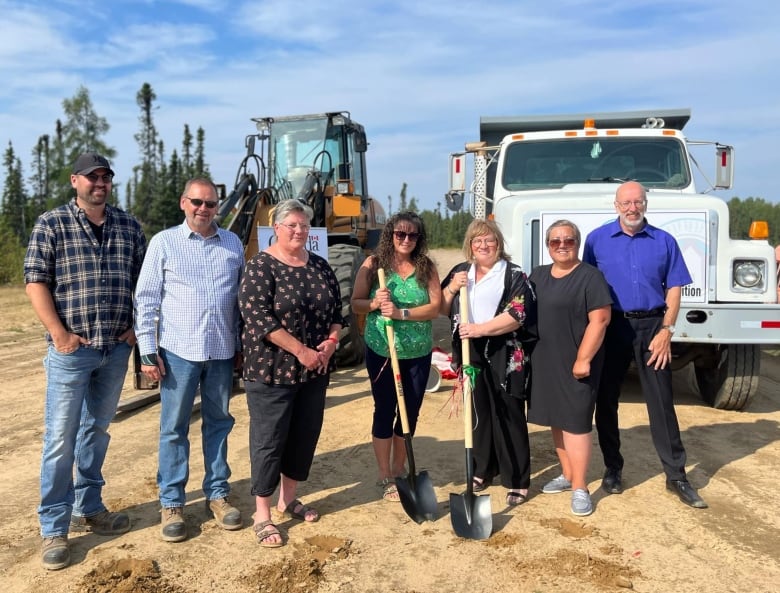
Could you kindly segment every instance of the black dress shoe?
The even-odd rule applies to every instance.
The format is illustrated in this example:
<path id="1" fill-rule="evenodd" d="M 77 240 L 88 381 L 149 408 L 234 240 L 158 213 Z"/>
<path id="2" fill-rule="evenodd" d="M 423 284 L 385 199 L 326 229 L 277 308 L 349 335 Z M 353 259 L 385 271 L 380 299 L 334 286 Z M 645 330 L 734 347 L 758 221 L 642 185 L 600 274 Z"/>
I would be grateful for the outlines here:
<path id="1" fill-rule="evenodd" d="M 623 492 L 622 477 L 621 470 L 607 468 L 605 471 L 601 486 L 603 490 L 609 494 L 619 494 Z"/>
<path id="2" fill-rule="evenodd" d="M 695 508 L 708 508 L 707 503 L 700 497 L 696 491 L 687 480 L 667 480 L 666 485 L 667 489 L 677 495 L 683 503 Z"/>

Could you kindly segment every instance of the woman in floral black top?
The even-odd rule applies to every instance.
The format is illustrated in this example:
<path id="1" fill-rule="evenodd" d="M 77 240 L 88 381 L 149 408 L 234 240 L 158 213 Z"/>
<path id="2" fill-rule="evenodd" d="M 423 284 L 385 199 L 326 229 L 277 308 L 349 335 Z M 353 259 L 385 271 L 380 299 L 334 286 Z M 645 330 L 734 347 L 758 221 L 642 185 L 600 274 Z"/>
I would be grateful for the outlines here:
<path id="1" fill-rule="evenodd" d="M 299 200 L 285 200 L 276 207 L 273 219 L 276 242 L 247 263 L 240 289 L 239 298 L 243 320 L 244 379 L 250 419 L 251 491 L 256 499 L 255 534 L 263 547 L 277 547 L 284 544 L 283 536 L 271 519 L 271 497 L 281 480 L 277 509 L 291 517 L 308 522 L 318 521 L 319 513 L 296 498 L 297 485 L 308 478 L 324 415 L 325 394 L 334 365 L 333 355 L 338 345 L 338 334 L 344 323 L 341 313 L 341 300 L 338 282 L 331 268 L 323 258 L 306 250 L 312 210 Z"/>
<path id="2" fill-rule="evenodd" d="M 526 502 L 530 483 L 530 453 L 525 407 L 526 385 L 529 374 L 529 354 L 526 347 L 532 341 L 536 322 L 536 299 L 525 273 L 505 254 L 503 237 L 495 221 L 474 220 L 467 229 L 462 250 L 468 261 L 454 267 L 443 281 L 441 313 L 451 317 L 453 329 L 453 359 L 460 360 L 461 338 L 469 338 L 471 364 L 478 369 L 474 389 L 474 490 L 479 491 L 488 487 L 494 476 L 500 474 L 502 486 L 508 489 L 506 501 L 511 507 Z M 469 323 L 460 323 L 460 307 L 459 290 L 464 286 L 468 288 Z"/>

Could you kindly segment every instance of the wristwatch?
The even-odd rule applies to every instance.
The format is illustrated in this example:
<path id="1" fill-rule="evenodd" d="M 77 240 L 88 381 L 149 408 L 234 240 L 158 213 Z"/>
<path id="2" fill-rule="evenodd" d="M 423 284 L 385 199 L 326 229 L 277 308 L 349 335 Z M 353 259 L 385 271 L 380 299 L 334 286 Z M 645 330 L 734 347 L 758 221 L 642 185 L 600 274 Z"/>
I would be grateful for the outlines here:
<path id="1" fill-rule="evenodd" d="M 674 335 L 676 329 L 675 325 L 671 324 L 673 325 L 664 325 L 663 324 L 662 329 L 665 329 L 670 332 L 671 335 Z"/>
<path id="2" fill-rule="evenodd" d="M 401 309 L 402 318 L 403 320 L 407 320 L 409 318 L 410 314 L 410 313 L 409 309 L 403 308 L 405 309 Z"/>

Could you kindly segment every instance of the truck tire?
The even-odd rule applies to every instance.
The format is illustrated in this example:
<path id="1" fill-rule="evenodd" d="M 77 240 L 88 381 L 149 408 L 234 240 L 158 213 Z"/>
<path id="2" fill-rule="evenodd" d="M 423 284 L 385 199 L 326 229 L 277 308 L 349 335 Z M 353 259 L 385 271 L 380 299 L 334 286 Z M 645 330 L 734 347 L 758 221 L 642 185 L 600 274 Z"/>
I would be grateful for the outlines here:
<path id="1" fill-rule="evenodd" d="M 696 385 L 703 400 L 713 408 L 728 410 L 743 410 L 758 390 L 760 370 L 760 350 L 759 345 L 731 344 L 717 346 L 716 357 L 694 361 L 694 369 Z"/>
<path id="2" fill-rule="evenodd" d="M 339 335 L 340 344 L 335 356 L 337 365 L 341 367 L 358 365 L 364 361 L 365 353 L 365 345 L 358 321 L 352 314 L 350 301 L 352 296 L 355 278 L 358 270 L 365 259 L 365 255 L 360 247 L 348 244 L 338 244 L 329 246 L 328 257 L 330 265 L 334 272 L 339 283 L 342 303 L 342 315 L 350 326 L 343 329 Z"/>

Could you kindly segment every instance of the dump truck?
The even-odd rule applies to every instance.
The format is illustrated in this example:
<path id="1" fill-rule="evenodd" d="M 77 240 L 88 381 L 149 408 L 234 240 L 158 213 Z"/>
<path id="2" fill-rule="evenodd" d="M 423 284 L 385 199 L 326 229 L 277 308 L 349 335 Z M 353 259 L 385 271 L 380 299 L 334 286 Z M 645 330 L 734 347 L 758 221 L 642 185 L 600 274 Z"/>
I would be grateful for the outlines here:
<path id="1" fill-rule="evenodd" d="M 672 344 L 674 370 L 687 370 L 692 387 L 713 407 L 732 410 L 744 410 L 759 387 L 761 345 L 780 344 L 780 310 L 774 249 L 768 242 L 768 227 L 765 221 L 753 221 L 746 241 L 729 237 L 729 213 L 726 202 L 709 192 L 732 187 L 734 171 L 734 147 L 722 143 L 687 139 L 682 130 L 691 117 L 691 109 L 666 109 L 662 110 L 521 117 L 481 117 L 479 141 L 466 144 L 463 151 L 452 153 L 449 159 L 449 190 L 445 197 L 449 209 L 459 210 L 467 199 L 475 218 L 493 217 L 499 224 L 513 260 L 530 272 L 537 265 L 551 263 L 543 242 L 546 228 L 557 219 L 570 219 L 580 227 L 584 239 L 590 230 L 615 219 L 614 196 L 618 184 L 635 179 L 648 190 L 648 220 L 672 234 L 678 242 L 694 282 L 682 288 L 682 303 Z M 715 171 L 701 168 L 696 158 L 707 145 L 715 150 Z M 466 167 L 473 160 L 470 176 Z"/>

